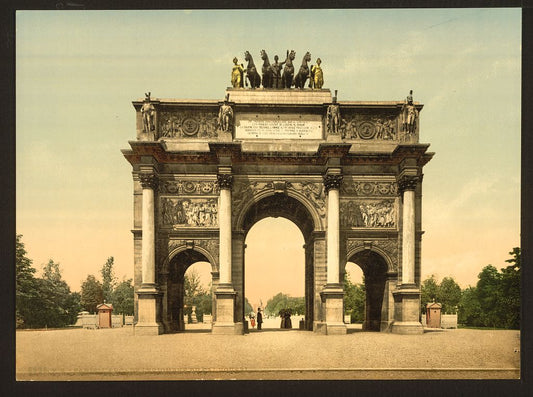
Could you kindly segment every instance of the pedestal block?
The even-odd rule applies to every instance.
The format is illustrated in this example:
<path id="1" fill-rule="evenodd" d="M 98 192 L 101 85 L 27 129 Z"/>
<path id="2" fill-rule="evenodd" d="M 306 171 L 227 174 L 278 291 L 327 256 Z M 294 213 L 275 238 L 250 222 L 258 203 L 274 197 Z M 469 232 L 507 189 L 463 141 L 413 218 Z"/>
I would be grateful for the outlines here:
<path id="1" fill-rule="evenodd" d="M 420 290 L 414 285 L 403 285 L 397 290 L 393 291 L 395 311 L 394 321 L 391 327 L 391 332 L 398 334 L 423 334 L 423 326 L 419 320 L 420 314 Z"/>
<path id="2" fill-rule="evenodd" d="M 213 325 L 212 330 L 212 334 L 236 334 L 239 329 L 243 334 L 243 327 L 241 322 L 240 328 L 234 321 L 234 310 L 236 293 L 230 284 L 219 284 L 216 293 L 215 291 L 216 301 L 216 320 Z"/>
<path id="3" fill-rule="evenodd" d="M 327 284 L 321 294 L 322 303 L 323 303 L 325 311 L 325 324 L 326 328 L 325 332 L 327 335 L 346 334 L 347 330 L 344 320 L 343 300 L 344 292 L 342 286 L 339 284 Z M 324 333 L 322 329 L 319 333 Z M 317 328 L 323 328 L 323 326 Z"/>
<path id="4" fill-rule="evenodd" d="M 159 310 L 160 302 L 162 294 L 153 286 L 144 286 L 137 291 L 138 297 L 138 321 L 135 325 L 134 331 L 136 335 L 159 335 L 163 333 L 164 329 L 163 324 L 159 320 L 160 315 Z"/>

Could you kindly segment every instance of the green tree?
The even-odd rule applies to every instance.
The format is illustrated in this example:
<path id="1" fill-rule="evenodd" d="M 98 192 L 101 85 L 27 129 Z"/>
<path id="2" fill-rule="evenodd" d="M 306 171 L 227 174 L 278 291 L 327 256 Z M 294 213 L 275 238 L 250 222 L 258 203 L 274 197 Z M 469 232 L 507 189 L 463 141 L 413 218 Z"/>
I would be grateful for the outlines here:
<path id="1" fill-rule="evenodd" d="M 515 247 L 509 254 L 513 257 L 505 261 L 512 264 L 501 269 L 501 277 L 500 292 L 501 301 L 499 302 L 502 307 L 502 324 L 505 328 L 520 329 L 521 291 L 520 287 L 521 275 L 521 251 L 519 247 Z"/>
<path id="2" fill-rule="evenodd" d="M 245 315 L 249 315 L 250 313 L 254 313 L 254 309 L 250 303 L 249 304 L 248 298 L 245 298 Z"/>
<path id="3" fill-rule="evenodd" d="M 184 277 L 184 302 L 187 306 L 183 312 L 189 316 L 192 312 L 192 306 L 196 306 L 196 314 L 198 321 L 203 321 L 203 314 L 211 314 L 212 310 L 212 296 L 209 287 L 209 292 L 202 286 L 199 274 L 196 269 L 192 269 L 187 271 Z"/>
<path id="4" fill-rule="evenodd" d="M 34 276 L 36 269 L 32 267 L 32 260 L 27 257 L 27 253 L 22 239 L 22 235 L 16 235 L 16 324 L 18 328 L 30 327 L 32 322 L 32 313 L 38 309 L 39 304 L 38 299 L 37 282 Z"/>
<path id="5" fill-rule="evenodd" d="M 349 278 L 348 273 L 345 273 L 344 280 L 344 308 L 346 313 L 350 314 L 350 323 L 359 322 L 363 322 L 365 317 L 365 305 L 366 295 L 365 288 L 364 284 L 353 284 Z"/>
<path id="6" fill-rule="evenodd" d="M 477 290 L 476 287 L 471 287 L 471 286 L 462 291 L 461 298 L 460 302 L 458 306 L 458 323 L 468 326 L 473 326 L 478 327 L 483 325 L 482 318 L 482 313 L 481 308 L 477 294 Z"/>
<path id="7" fill-rule="evenodd" d="M 91 313 L 95 313 L 97 305 L 103 303 L 104 298 L 102 284 L 96 279 L 94 275 L 88 275 L 86 280 L 83 283 L 81 287 L 81 304 L 83 308 L 87 311 Z"/>
<path id="8" fill-rule="evenodd" d="M 483 326 L 494 327 L 498 327 L 501 323 L 500 319 L 502 314 L 499 302 L 502 298 L 500 289 L 501 275 L 495 267 L 490 265 L 484 267 L 478 276 L 479 279 L 476 286 L 477 294 L 481 311 L 481 318 Z"/>
<path id="9" fill-rule="evenodd" d="M 115 314 L 134 315 L 134 288 L 132 284 L 132 278 L 125 280 L 118 284 L 113 293 L 111 302 L 112 302 Z"/>
<path id="10" fill-rule="evenodd" d="M 102 276 L 102 287 L 104 300 L 107 302 L 112 302 L 113 292 L 117 284 L 117 279 L 115 276 L 113 267 L 114 265 L 114 259 L 111 255 L 107 260 L 100 271 Z"/>
<path id="11" fill-rule="evenodd" d="M 437 302 L 441 303 L 442 307 L 442 313 L 448 313 L 446 314 L 456 313 L 456 309 L 461 301 L 461 288 L 455 281 L 452 277 L 444 277 L 441 282 L 437 291 Z"/>
<path id="12" fill-rule="evenodd" d="M 305 315 L 305 297 L 292 297 L 286 294 L 280 292 L 276 295 L 268 300 L 264 310 L 267 315 L 272 315 L 277 316 L 281 309 L 290 309 L 292 314 Z"/>
<path id="13" fill-rule="evenodd" d="M 50 259 L 48 263 L 43 266 L 43 275 L 39 282 L 39 289 L 41 300 L 41 315 L 45 324 L 50 327 L 61 327 L 72 324 L 76 321 L 77 315 L 80 309 L 77 295 L 72 295 L 69 286 L 62 278 L 60 264 Z"/>
<path id="14" fill-rule="evenodd" d="M 423 314 L 427 313 L 426 312 L 426 308 L 427 304 L 432 302 L 437 301 L 438 297 L 439 287 L 436 280 L 434 275 L 432 275 L 423 281 L 421 287 L 421 309 Z"/>

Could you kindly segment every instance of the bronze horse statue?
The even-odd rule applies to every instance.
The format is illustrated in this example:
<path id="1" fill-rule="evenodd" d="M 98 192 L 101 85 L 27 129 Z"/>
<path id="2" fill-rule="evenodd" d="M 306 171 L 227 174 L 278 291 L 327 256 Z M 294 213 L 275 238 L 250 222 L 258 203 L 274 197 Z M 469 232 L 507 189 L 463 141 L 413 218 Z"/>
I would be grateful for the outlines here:
<path id="1" fill-rule="evenodd" d="M 287 57 L 285 62 L 285 66 L 283 71 L 282 80 L 282 87 L 285 88 L 291 88 L 292 84 L 293 84 L 294 68 L 292 61 L 295 59 L 295 52 L 296 51 L 292 50 L 291 51 L 287 50 Z"/>
<path id="2" fill-rule="evenodd" d="M 303 89 L 305 85 L 306 80 L 310 77 L 309 74 L 309 68 L 307 64 L 307 63 L 311 61 L 311 54 L 307 51 L 302 60 L 302 63 L 298 73 L 295 77 L 294 80 L 294 84 L 296 88 L 298 88 Z"/>
<path id="3" fill-rule="evenodd" d="M 247 50 L 245 53 L 245 59 L 248 63 L 246 71 L 247 76 L 246 76 L 250 83 L 251 88 L 259 88 L 261 83 L 261 78 L 257 71 L 255 64 L 251 55 Z"/>
<path id="4" fill-rule="evenodd" d="M 263 59 L 262 72 L 262 84 L 264 88 L 272 88 L 273 86 L 273 71 L 267 54 L 265 50 L 261 50 L 260 54 L 262 59 Z"/>

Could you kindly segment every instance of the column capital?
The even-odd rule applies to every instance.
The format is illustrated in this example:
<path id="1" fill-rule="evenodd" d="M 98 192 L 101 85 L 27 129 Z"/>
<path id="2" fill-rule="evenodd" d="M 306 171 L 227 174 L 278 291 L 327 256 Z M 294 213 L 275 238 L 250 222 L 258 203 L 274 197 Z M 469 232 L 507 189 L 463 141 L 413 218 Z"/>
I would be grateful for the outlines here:
<path id="1" fill-rule="evenodd" d="M 323 182 L 325 187 L 326 193 L 330 191 L 331 189 L 335 189 L 337 190 L 339 189 L 343 179 L 343 176 L 339 174 L 327 174 L 323 176 Z"/>
<path id="2" fill-rule="evenodd" d="M 158 184 L 158 178 L 156 174 L 155 173 L 151 173 L 143 172 L 144 173 L 139 173 L 139 178 L 141 185 L 143 189 L 150 189 L 154 190 L 157 188 Z"/>
<path id="3" fill-rule="evenodd" d="M 416 175 L 402 175 L 398 181 L 398 185 L 399 191 L 400 193 L 407 190 L 415 190 L 417 185 L 421 180 L 420 176 Z"/>
<path id="4" fill-rule="evenodd" d="M 231 189 L 233 184 L 233 176 L 229 174 L 217 174 L 217 185 L 218 183 L 220 189 Z"/>

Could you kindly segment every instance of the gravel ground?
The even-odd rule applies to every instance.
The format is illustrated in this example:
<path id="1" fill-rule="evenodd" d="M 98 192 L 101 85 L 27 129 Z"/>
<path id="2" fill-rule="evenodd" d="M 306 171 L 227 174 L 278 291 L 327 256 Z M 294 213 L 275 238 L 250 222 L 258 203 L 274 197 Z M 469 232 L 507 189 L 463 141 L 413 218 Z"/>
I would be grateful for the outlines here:
<path id="1" fill-rule="evenodd" d="M 351 325 L 347 335 L 325 336 L 305 331 L 276 329 L 277 320 L 265 323 L 267 328 L 262 331 L 253 330 L 247 335 L 211 335 L 206 325 L 189 326 L 189 332 L 156 336 L 135 336 L 132 327 L 95 330 L 74 329 L 39 331 L 16 331 L 16 366 L 17 380 L 121 380 L 182 379 L 407 379 L 438 378 L 486 379 L 490 378 L 515 379 L 519 377 L 520 354 L 520 331 L 486 330 L 428 330 L 422 335 L 398 335 L 387 333 L 364 332 Z"/>

